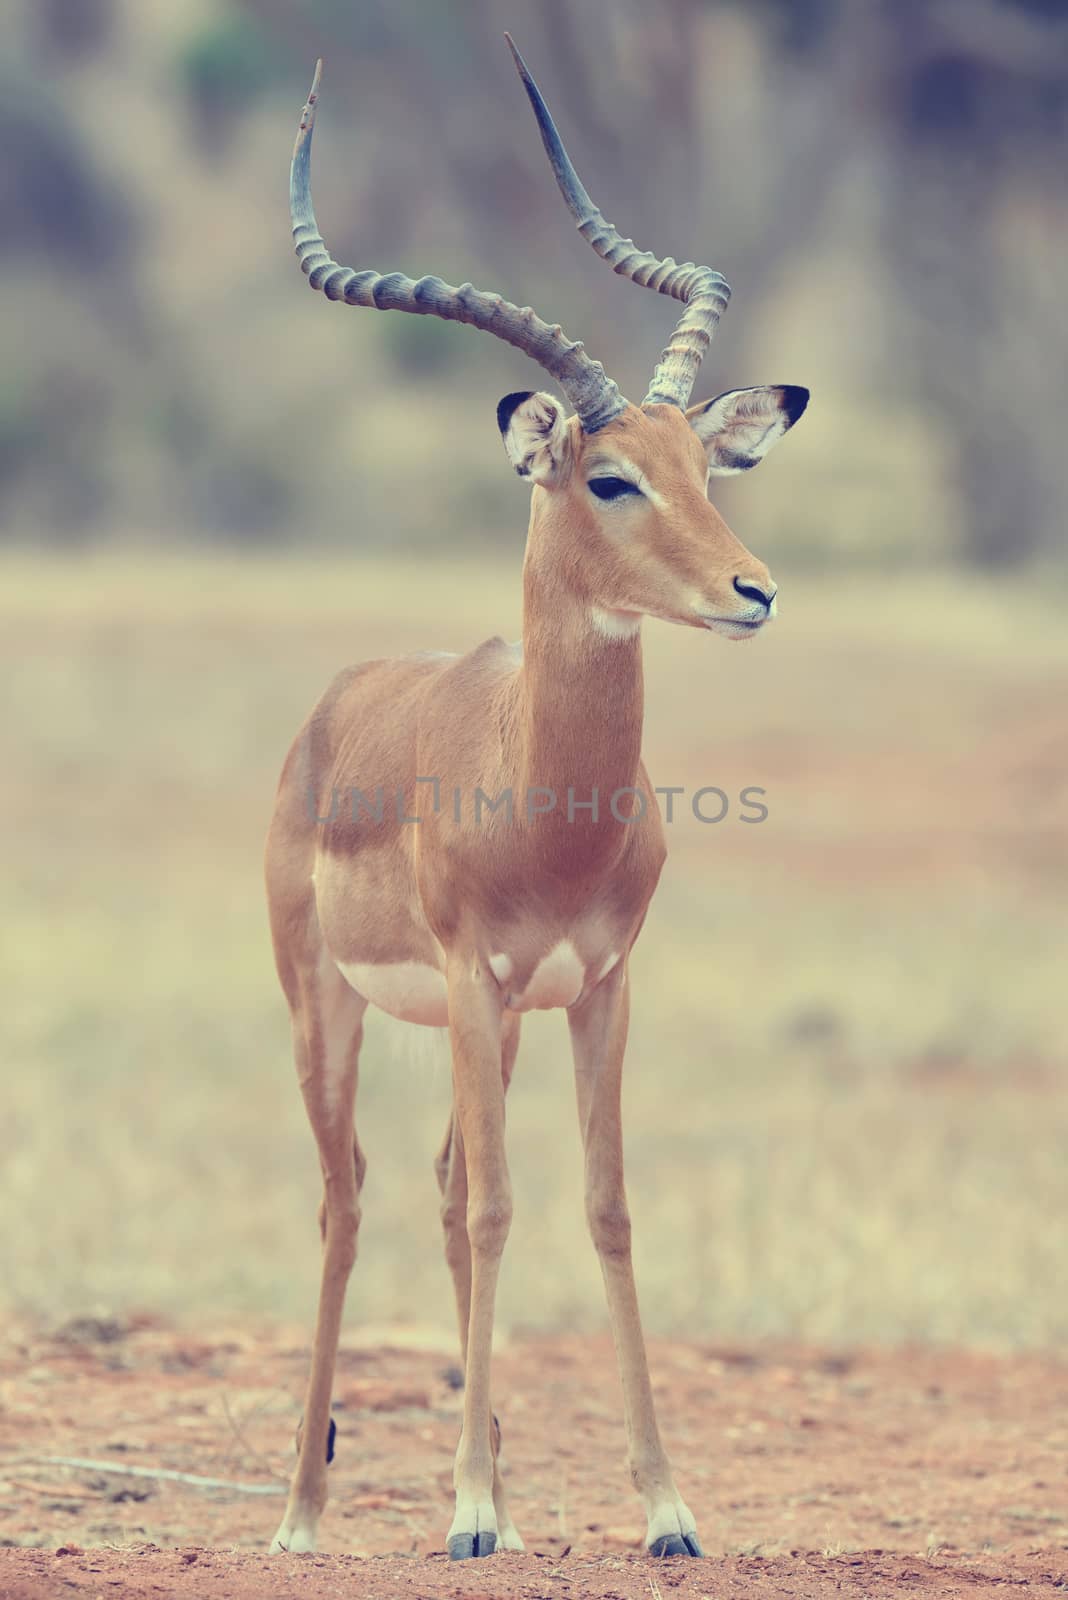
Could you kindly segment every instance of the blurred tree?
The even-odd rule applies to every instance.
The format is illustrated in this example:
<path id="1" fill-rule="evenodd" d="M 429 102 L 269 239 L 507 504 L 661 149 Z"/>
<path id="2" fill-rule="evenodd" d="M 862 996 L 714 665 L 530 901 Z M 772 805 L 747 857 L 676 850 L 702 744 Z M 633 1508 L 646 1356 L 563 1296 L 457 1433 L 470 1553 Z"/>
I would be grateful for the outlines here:
<path id="1" fill-rule="evenodd" d="M 892 494 L 904 471 L 884 424 L 889 410 L 927 453 L 924 468 L 946 527 L 965 526 L 964 554 L 987 563 L 1022 559 L 1059 541 L 1060 385 L 1066 334 L 1056 262 L 1068 243 L 1062 197 L 1068 70 L 1068 9 L 1063 0 L 711 0 L 542 0 L 518 14 L 515 0 L 184 0 L 166 8 L 119 6 L 112 0 L 22 0 L 0 43 L 0 201 L 10 225 L 0 239 L 0 308 L 19 356 L 0 377 L 0 477 L 50 517 L 173 518 L 247 533 L 283 526 L 291 504 L 338 493 L 337 453 L 371 380 L 387 401 L 436 373 L 473 392 L 476 372 L 514 386 L 516 357 L 460 331 L 402 317 L 306 322 L 285 256 L 284 172 L 293 120 L 317 53 L 327 57 L 329 130 L 316 165 L 322 221 L 339 260 L 478 281 L 559 320 L 604 360 L 628 393 L 640 393 L 674 318 L 664 300 L 613 280 L 569 225 L 500 36 L 510 26 L 543 87 L 592 195 L 641 246 L 720 267 L 736 291 L 696 396 L 764 375 L 750 358 L 772 319 L 822 343 L 820 384 L 852 433 L 838 442 L 876 498 Z M 305 372 L 307 340 L 315 351 L 315 382 L 331 390 L 334 434 L 290 415 L 279 374 Z M 214 240 L 207 280 L 192 243 L 198 219 Z M 225 171 L 196 162 L 241 131 Z M 846 326 L 834 297 L 839 280 L 864 325 Z M 946 490 L 946 457 L 958 460 L 960 519 Z M 42 53 L 63 72 L 26 72 Z M 376 450 L 363 463 L 370 478 L 384 472 Z M 27 288 L 38 324 L 24 335 Z M 247 362 L 251 377 L 243 392 L 232 371 Z"/>
<path id="2" fill-rule="evenodd" d="M 122 321 L 129 319 L 128 289 L 136 243 L 133 216 L 113 176 L 100 171 L 86 149 L 60 95 L 4 65 L 0 67 L 0 210 L 18 223 L 0 232 L 0 257 L 9 280 L 54 278 L 59 293 L 83 302 L 85 316 L 108 320 L 122 301 Z M 111 407 L 113 379 L 96 369 L 76 340 L 58 350 L 50 330 L 29 340 L 18 310 L 26 302 L 15 287 L 5 300 L 10 350 L 0 382 L 0 498 L 8 503 L 14 494 L 27 495 L 41 524 L 63 537 L 85 533 L 108 506 L 108 474 L 102 444 Z"/>
<path id="3" fill-rule="evenodd" d="M 1016 563 L 1061 541 L 1055 480 L 1061 472 L 1059 413 L 1066 351 L 1061 284 L 1051 267 L 1064 217 L 1064 159 L 1068 127 L 1068 14 L 1030 0 L 976 0 L 931 6 L 923 0 L 882 0 L 859 47 L 882 81 L 892 170 L 884 214 L 891 282 L 896 286 L 912 371 L 924 402 L 955 436 L 965 514 L 966 553 L 981 564 Z M 1047 272 L 1021 259 L 1015 219 L 1024 214 L 1049 247 Z"/>
<path id="4" fill-rule="evenodd" d="M 104 444 L 112 406 L 107 375 L 93 375 L 70 362 L 28 367 L 18 359 L 7 367 L 0 382 L 0 504 L 18 493 L 28 498 L 34 519 L 54 538 L 66 543 L 91 537 L 109 503 L 108 454 Z"/>
<path id="5" fill-rule="evenodd" d="M 287 525 L 294 503 L 292 483 L 265 451 L 241 450 L 230 437 L 206 441 L 207 447 L 196 457 L 184 497 L 193 529 L 206 530 L 212 539 L 224 534 L 241 541 L 264 543 L 288 536 L 292 531 Z"/>
<path id="6" fill-rule="evenodd" d="M 281 63 L 267 32 L 253 15 L 224 9 L 209 22 L 195 29 L 186 39 L 179 52 L 178 73 L 192 112 L 192 134 L 201 151 L 215 153 L 221 142 L 229 141 L 250 104 L 281 76 Z"/>
<path id="7" fill-rule="evenodd" d="M 826 48 L 831 29 L 840 23 L 841 0 L 751 0 L 751 10 L 757 14 L 764 13 L 764 20 L 773 29 L 776 46 L 790 54 L 805 55 Z M 722 6 L 722 0 L 707 0 L 708 3 Z"/>
<path id="8" fill-rule="evenodd" d="M 134 221 L 113 175 L 100 171 L 89 155 L 61 97 L 51 88 L 29 80 L 0 60 L 0 148 L 5 154 L 0 166 L 0 214 L 19 222 L 0 231 L 0 257 L 33 259 L 42 253 L 53 263 L 76 263 L 82 273 L 102 272 L 113 267 L 131 247 Z"/>
<path id="9" fill-rule="evenodd" d="M 38 47 L 47 59 L 64 58 L 73 61 L 102 50 L 111 39 L 114 22 L 114 0 L 34 0 L 30 15 L 38 36 Z"/>

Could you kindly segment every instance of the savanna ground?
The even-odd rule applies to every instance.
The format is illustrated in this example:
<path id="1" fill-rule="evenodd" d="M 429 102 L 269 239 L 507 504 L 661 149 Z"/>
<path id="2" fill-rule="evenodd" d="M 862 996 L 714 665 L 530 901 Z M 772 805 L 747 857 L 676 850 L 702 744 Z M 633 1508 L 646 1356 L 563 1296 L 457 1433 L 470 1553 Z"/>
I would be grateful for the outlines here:
<path id="1" fill-rule="evenodd" d="M 570 1335 L 502 1342 L 496 1378 L 512 1502 L 528 1551 L 455 1567 L 442 1554 L 461 1401 L 448 1345 L 379 1330 L 345 1336 L 335 1392 L 338 1444 L 319 1556 L 267 1558 L 264 1548 L 281 1510 L 307 1352 L 303 1329 L 214 1328 L 192 1337 L 142 1318 L 71 1321 L 48 1338 L 26 1331 L 6 1343 L 0 1363 L 5 1408 L 0 1433 L 0 1542 L 40 1547 L 0 1552 L 0 1593 L 17 1596 L 175 1593 L 207 1596 L 568 1595 L 653 1600 L 669 1589 L 696 1596 L 746 1590 L 760 1594 L 982 1594 L 1008 1583 L 1068 1587 L 1068 1364 L 1049 1357 L 861 1350 L 847 1355 L 794 1346 L 655 1341 L 652 1352 L 659 1404 L 684 1492 L 697 1509 L 709 1560 L 652 1563 L 640 1553 L 643 1519 L 628 1487 L 611 1342 Z"/>
<path id="2" fill-rule="evenodd" d="M 598 1273 L 582 1228 L 579 1150 L 562 1019 L 527 1022 L 508 1115 L 516 1216 L 501 1278 L 499 1391 L 518 1522 L 534 1552 L 462 1575 L 442 1564 L 383 1559 L 440 1548 L 460 1399 L 448 1382 L 451 1296 L 440 1252 L 431 1159 L 447 1115 L 448 1071 L 440 1050 L 408 1052 L 403 1029 L 371 1023 L 360 1082 L 359 1127 L 370 1165 L 338 1394 L 341 1442 L 323 1548 L 383 1558 L 352 1568 L 333 1556 L 268 1567 L 262 1554 L 279 1498 L 41 1462 L 48 1455 L 199 1473 L 279 1489 L 289 1464 L 317 1277 L 317 1166 L 289 1063 L 287 1022 L 272 972 L 259 875 L 263 834 L 287 741 L 333 671 L 348 660 L 415 647 L 465 648 L 493 631 L 518 634 L 518 555 L 506 565 L 108 556 L 54 563 L 7 557 L 0 589 L 4 1012 L 3 1300 L 11 1318 L 0 1389 L 0 1539 L 34 1548 L 0 1553 L 0 1592 L 395 1593 L 715 1594 L 743 1586 L 787 1593 L 979 1592 L 994 1582 L 1064 1583 L 1068 1565 L 1066 1232 L 1068 1105 L 1064 1018 L 1068 649 L 1050 590 L 939 573 L 795 578 L 782 569 L 783 617 L 767 637 L 745 647 L 649 625 L 646 757 L 656 783 L 725 789 L 733 808 L 718 827 L 684 816 L 669 828 L 670 861 L 633 962 L 634 1015 L 627 1084 L 628 1168 L 639 1274 L 669 1441 L 717 1565 L 649 1569 L 639 1560 Z M 743 825 L 732 799 L 747 785 L 766 789 L 767 822 Z"/>

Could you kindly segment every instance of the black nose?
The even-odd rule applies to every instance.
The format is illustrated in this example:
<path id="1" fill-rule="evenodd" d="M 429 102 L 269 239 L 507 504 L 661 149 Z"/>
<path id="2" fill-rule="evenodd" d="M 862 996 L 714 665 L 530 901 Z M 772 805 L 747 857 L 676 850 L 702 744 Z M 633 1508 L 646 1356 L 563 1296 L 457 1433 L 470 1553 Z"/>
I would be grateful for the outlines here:
<path id="1" fill-rule="evenodd" d="M 754 584 L 743 582 L 736 576 L 733 581 L 734 590 L 745 598 L 756 601 L 769 610 L 777 592 L 773 585 L 768 593 Z"/>

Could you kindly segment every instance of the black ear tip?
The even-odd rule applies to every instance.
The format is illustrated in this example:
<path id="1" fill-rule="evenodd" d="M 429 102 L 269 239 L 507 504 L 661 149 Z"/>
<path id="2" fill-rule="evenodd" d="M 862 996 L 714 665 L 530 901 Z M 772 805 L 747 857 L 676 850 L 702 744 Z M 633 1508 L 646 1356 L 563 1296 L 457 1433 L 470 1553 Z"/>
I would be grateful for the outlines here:
<path id="1" fill-rule="evenodd" d="M 783 404 L 791 425 L 797 422 L 806 409 L 810 398 L 810 392 L 807 388 L 798 386 L 783 386 Z"/>
<path id="2" fill-rule="evenodd" d="M 518 407 L 531 397 L 534 391 L 520 391 L 511 393 L 503 397 L 498 404 L 496 409 L 497 423 L 500 433 L 505 434 L 513 416 Z"/>

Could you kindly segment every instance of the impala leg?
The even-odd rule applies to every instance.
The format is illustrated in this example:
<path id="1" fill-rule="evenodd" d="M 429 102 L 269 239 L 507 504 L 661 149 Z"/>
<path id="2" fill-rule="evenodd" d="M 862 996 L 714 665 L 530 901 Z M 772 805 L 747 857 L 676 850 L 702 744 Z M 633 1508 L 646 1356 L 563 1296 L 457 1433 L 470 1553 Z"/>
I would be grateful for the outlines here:
<path id="1" fill-rule="evenodd" d="M 694 1519 L 677 1492 L 656 1419 L 631 1258 L 631 1230 L 624 1183 L 621 1110 L 621 1082 L 629 1013 L 629 990 L 625 964 L 621 963 L 569 1017 L 579 1113 L 585 1152 L 585 1198 L 588 1223 L 601 1266 L 622 1385 L 630 1473 L 647 1515 L 647 1546 L 653 1555 L 702 1555 Z"/>
<path id="2" fill-rule="evenodd" d="M 450 1117 L 441 1149 L 435 1161 L 435 1169 L 442 1198 L 440 1211 L 446 1260 L 452 1278 L 460 1339 L 461 1364 L 465 1364 L 471 1295 L 471 1255 L 467 1229 L 468 1184 L 463 1146 L 455 1111 L 450 1109 Z"/>
<path id="3" fill-rule="evenodd" d="M 501 994 L 490 974 L 481 972 L 472 957 L 459 956 L 448 963 L 450 1032 L 453 1061 L 454 1128 L 462 1145 L 467 1185 L 466 1230 L 470 1253 L 469 1309 L 465 1350 L 465 1383 L 463 1424 L 454 1467 L 456 1507 L 447 1542 L 451 1560 L 492 1554 L 502 1534 L 494 1499 L 496 1430 L 491 1410 L 490 1373 L 495 1297 L 500 1261 L 511 1220 L 511 1194 L 505 1154 Z M 459 1304 L 463 1293 L 462 1282 L 457 1291 Z"/>
<path id="4" fill-rule="evenodd" d="M 442 1197 L 441 1215 L 446 1258 L 452 1276 L 456 1300 L 462 1362 L 466 1363 L 466 1356 L 471 1297 L 471 1256 L 467 1225 L 468 1185 L 462 1137 L 453 1108 L 435 1164 L 435 1170 Z M 518 1049 L 521 1019 L 516 1013 L 504 1012 L 501 1025 L 501 1077 L 505 1095 L 510 1084 Z"/>
<path id="5" fill-rule="evenodd" d="M 462 1362 L 466 1364 L 471 1304 L 471 1253 L 467 1222 L 468 1194 L 467 1170 L 462 1136 L 453 1110 L 435 1166 L 442 1199 L 441 1213 L 446 1257 L 452 1276 L 456 1300 Z M 491 1440 L 494 1463 L 493 1499 L 498 1525 L 498 1547 L 522 1551 L 524 1546 L 508 1510 L 499 1464 L 500 1427 L 495 1417 Z M 513 1072 L 519 1043 L 520 1017 L 507 1011 L 502 1018 L 501 1061 L 502 1086 L 506 1095 Z"/>
<path id="6" fill-rule="evenodd" d="M 333 966 L 323 961 L 312 978 L 300 985 L 300 1002 L 293 1015 L 294 1046 L 302 1094 L 318 1147 L 325 1191 L 319 1215 L 323 1243 L 321 1287 L 310 1371 L 298 1444 L 298 1458 L 286 1509 L 270 1551 L 306 1552 L 315 1550 L 317 1524 L 327 1499 L 327 1466 L 332 1443 L 330 1402 L 346 1287 L 356 1255 L 364 1161 L 353 1127 L 357 1066 L 366 1002 L 351 989 Z"/>

